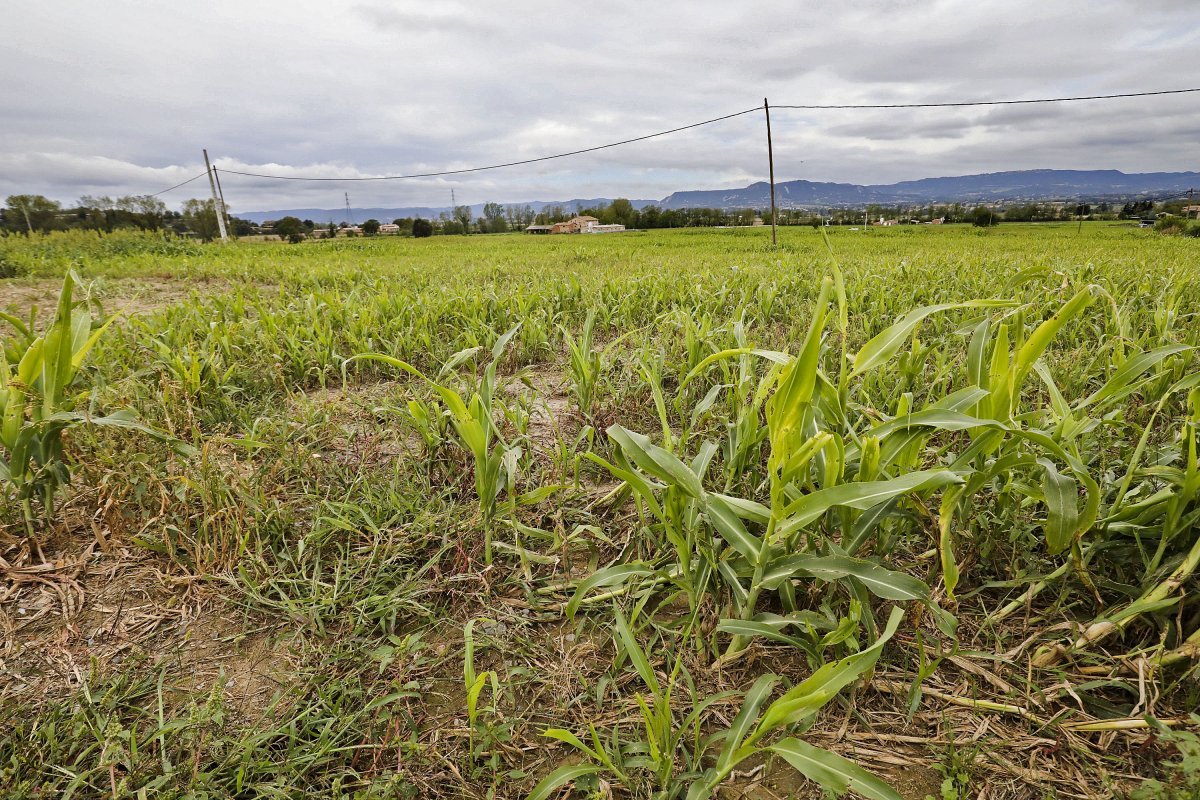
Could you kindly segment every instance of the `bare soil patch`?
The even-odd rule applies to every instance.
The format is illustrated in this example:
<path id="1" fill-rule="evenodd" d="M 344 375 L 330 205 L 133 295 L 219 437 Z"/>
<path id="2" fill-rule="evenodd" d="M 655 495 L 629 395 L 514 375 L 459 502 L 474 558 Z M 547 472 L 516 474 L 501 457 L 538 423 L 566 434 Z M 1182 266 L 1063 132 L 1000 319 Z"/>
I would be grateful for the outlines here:
<path id="1" fill-rule="evenodd" d="M 88 296 L 98 302 L 105 313 L 130 315 L 138 313 L 149 313 L 176 303 L 185 298 L 194 290 L 207 294 L 216 294 L 229 290 L 233 286 L 224 280 L 202 278 L 183 280 L 171 278 L 145 276 L 134 278 L 101 278 L 87 284 Z M 0 279 L 0 308 L 23 318 L 27 316 L 30 308 L 37 306 L 39 319 L 47 319 L 54 313 L 62 283 L 60 279 L 33 278 Z M 83 299 L 83 290 L 77 290 L 76 299 Z"/>
<path id="2" fill-rule="evenodd" d="M 262 620 L 249 620 L 244 612 L 228 604 L 212 585 L 171 571 L 157 555 L 135 548 L 117 547 L 104 554 L 91 541 L 57 553 L 45 552 L 43 560 L 25 557 L 11 561 L 0 558 L 0 702 L 19 703 L 31 708 L 66 699 L 80 688 L 126 669 L 165 671 L 164 687 L 175 700 L 194 692 L 207 694 L 218 681 L 222 681 L 226 705 L 234 720 L 251 725 L 261 714 L 277 685 L 274 674 L 286 661 L 273 647 Z"/>

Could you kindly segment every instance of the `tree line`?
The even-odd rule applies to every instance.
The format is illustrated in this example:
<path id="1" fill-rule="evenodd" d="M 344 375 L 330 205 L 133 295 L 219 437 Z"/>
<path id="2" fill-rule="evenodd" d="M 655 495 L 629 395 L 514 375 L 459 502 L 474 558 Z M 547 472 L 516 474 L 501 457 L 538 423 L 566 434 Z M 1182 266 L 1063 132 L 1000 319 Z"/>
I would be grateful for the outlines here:
<path id="1" fill-rule="evenodd" d="M 627 199 L 621 198 L 599 207 L 548 205 L 537 211 L 528 204 L 484 203 L 481 216 L 474 217 L 470 206 L 459 205 L 431 220 L 409 217 L 392 220 L 402 236 L 482 234 L 522 231 L 531 225 L 550 225 L 581 215 L 596 217 L 602 224 L 620 224 L 630 229 L 742 226 L 769 223 L 769 209 L 728 210 L 708 208 L 664 209 L 653 205 L 637 208 Z M 164 202 L 150 195 L 84 196 L 71 207 L 40 195 L 23 194 L 8 196 L 0 213 L 0 234 L 43 233 L 58 230 L 84 229 L 105 232 L 126 229 L 173 233 L 212 241 L 220 233 L 214 200 L 188 199 L 178 211 L 169 210 Z M 1045 222 L 1084 219 L 1138 219 L 1163 214 L 1178 214 L 1191 200 L 1158 201 L 1140 200 L 1117 206 L 1111 204 L 1017 203 L 970 206 L 958 203 L 911 206 L 868 205 L 863 209 L 778 209 L 776 218 L 778 225 L 859 225 L 894 219 L 898 224 L 931 222 L 970 223 L 983 227 L 1005 222 Z M 290 242 L 347 235 L 348 225 L 321 224 L 286 216 L 276 222 L 271 232 Z M 229 216 L 230 235 L 245 236 L 263 232 L 254 222 Z M 382 223 L 371 218 L 356 229 L 366 236 L 378 235 Z"/>
<path id="2" fill-rule="evenodd" d="M 64 230 L 91 230 L 110 233 L 119 229 L 135 229 L 152 232 L 170 232 L 180 235 L 192 235 L 209 242 L 220 234 L 214 200 L 188 199 L 178 211 L 170 210 L 163 201 L 150 195 L 135 195 L 118 197 L 98 196 L 82 196 L 76 204 L 69 206 L 37 194 L 9 195 L 0 211 L 0 233 L 11 234 L 45 233 Z M 255 233 L 257 228 L 252 222 L 230 216 L 230 234 L 245 236 Z"/>

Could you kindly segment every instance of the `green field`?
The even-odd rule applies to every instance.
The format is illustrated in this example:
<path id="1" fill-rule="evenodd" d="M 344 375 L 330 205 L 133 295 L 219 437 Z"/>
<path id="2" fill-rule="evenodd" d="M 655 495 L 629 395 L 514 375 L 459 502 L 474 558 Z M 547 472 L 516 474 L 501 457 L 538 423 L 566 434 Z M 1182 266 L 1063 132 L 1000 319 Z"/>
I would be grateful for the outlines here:
<path id="1" fill-rule="evenodd" d="M 1200 444 L 1200 241 L 1119 225 L 1088 225 L 910 226 L 862 231 L 783 228 L 775 250 L 765 229 L 661 231 L 602 236 L 482 236 L 215 245 L 129 234 L 0 237 L 0 310 L 7 309 L 0 369 L 0 797 L 500 797 L 813 798 L 847 789 L 878 798 L 1197 797 L 1200 718 Z M 79 276 L 71 301 L 55 306 L 67 271 Z M 115 313 L 88 353 L 85 340 Z"/>

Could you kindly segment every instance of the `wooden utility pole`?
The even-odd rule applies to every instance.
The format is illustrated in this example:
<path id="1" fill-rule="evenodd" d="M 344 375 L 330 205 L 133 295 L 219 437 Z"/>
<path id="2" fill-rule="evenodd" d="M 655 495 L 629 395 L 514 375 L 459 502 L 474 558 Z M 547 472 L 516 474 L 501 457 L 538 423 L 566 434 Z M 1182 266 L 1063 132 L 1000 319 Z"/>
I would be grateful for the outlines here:
<path id="1" fill-rule="evenodd" d="M 207 151 L 205 148 L 203 153 L 210 184 L 215 213 L 222 242 L 228 242 L 228 235 L 225 223 L 223 207 L 217 189 L 216 182 Z"/>
<path id="2" fill-rule="evenodd" d="M 764 108 L 766 123 L 769 165 L 771 208 L 771 222 L 772 244 L 773 247 L 777 246 L 776 229 L 776 203 L 774 173 L 773 162 L 773 150 L 771 130 L 768 98 L 764 98 Z"/>

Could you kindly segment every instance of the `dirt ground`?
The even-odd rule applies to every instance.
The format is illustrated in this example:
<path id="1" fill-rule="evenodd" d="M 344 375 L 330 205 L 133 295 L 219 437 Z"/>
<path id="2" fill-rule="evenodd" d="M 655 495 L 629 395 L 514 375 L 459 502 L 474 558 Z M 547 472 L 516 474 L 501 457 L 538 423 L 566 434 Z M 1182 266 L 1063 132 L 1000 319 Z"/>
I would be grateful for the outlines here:
<path id="1" fill-rule="evenodd" d="M 135 278 L 102 278 L 89 282 L 90 298 L 98 302 L 101 309 L 108 314 L 118 313 L 126 315 L 152 312 L 177 302 L 186 297 L 194 290 L 207 294 L 218 293 L 230 289 L 232 285 L 224 281 L 204 278 L 183 280 L 158 277 L 139 277 Z M 62 282 L 58 279 L 33 278 L 0 279 L 0 309 L 24 319 L 32 306 L 37 308 L 39 320 L 49 318 L 55 309 Z M 82 294 L 77 291 L 76 299 L 82 299 Z"/>

